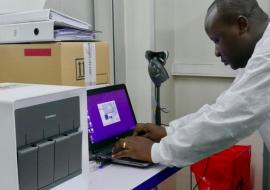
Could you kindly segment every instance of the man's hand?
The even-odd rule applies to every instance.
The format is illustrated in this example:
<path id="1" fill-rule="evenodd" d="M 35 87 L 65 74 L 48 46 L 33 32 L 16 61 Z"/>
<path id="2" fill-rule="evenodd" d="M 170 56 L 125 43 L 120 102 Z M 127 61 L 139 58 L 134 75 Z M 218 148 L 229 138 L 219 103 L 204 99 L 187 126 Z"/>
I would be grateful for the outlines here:
<path id="1" fill-rule="evenodd" d="M 132 136 L 121 139 L 117 142 L 116 143 L 113 149 L 113 158 L 129 157 L 130 158 L 145 161 L 152 162 L 151 157 L 151 148 L 154 142 L 149 139 L 143 137 L 135 136 Z"/>
<path id="2" fill-rule="evenodd" d="M 147 138 L 150 139 L 155 142 L 159 142 L 161 139 L 162 138 L 166 136 L 166 132 L 165 128 L 161 127 L 151 123 L 143 123 L 145 124 L 139 123 L 134 130 L 133 136 L 142 136 Z"/>

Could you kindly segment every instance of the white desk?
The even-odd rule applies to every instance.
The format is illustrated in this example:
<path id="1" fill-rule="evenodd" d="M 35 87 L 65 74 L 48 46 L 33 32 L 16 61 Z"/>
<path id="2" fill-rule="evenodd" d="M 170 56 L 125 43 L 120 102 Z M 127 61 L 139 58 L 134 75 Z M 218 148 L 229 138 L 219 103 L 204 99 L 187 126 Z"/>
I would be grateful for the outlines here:
<path id="1" fill-rule="evenodd" d="M 177 168 L 171 168 L 163 166 L 157 165 L 147 168 L 143 169 L 125 166 L 111 164 L 113 165 L 108 165 L 100 169 L 94 170 L 96 171 L 91 171 L 86 182 L 84 177 L 80 176 L 75 177 L 53 188 L 52 190 L 72 190 L 76 189 L 81 190 L 132 190 L 130 189 L 137 190 L 149 190 L 155 187 L 163 181 L 181 169 Z M 88 182 L 88 185 L 84 185 Z M 88 186 L 88 189 L 84 188 Z"/>
<path id="2" fill-rule="evenodd" d="M 92 172 L 90 172 L 89 181 L 89 190 L 105 190 L 109 189 L 114 190 L 128 190 L 132 189 L 137 190 L 146 190 L 151 189 L 156 186 L 179 170 L 179 168 L 170 168 L 158 165 L 143 169 L 112 164 L 105 167 Z"/>

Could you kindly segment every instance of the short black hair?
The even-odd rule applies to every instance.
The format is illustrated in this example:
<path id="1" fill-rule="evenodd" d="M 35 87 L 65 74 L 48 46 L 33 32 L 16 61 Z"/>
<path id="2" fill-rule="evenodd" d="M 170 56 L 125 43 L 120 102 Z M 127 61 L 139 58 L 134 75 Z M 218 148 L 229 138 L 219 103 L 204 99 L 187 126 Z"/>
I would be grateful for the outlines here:
<path id="1" fill-rule="evenodd" d="M 234 19 L 241 15 L 246 17 L 248 18 L 252 18 L 261 21 L 265 21 L 269 19 L 269 17 L 260 7 L 257 1 L 255 0 L 215 0 L 210 6 L 208 9 L 207 14 L 208 15 L 214 7 L 216 7 L 218 12 L 218 15 L 225 21 L 230 22 Z"/>

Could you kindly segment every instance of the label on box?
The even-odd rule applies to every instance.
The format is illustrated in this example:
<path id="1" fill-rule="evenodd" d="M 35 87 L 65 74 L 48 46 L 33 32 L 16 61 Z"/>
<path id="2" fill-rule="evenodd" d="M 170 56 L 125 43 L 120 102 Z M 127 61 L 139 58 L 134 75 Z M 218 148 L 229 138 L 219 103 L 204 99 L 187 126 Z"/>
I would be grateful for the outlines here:
<path id="1" fill-rule="evenodd" d="M 85 83 L 87 86 L 90 85 L 96 85 L 96 50 L 95 43 L 87 42 L 89 43 L 84 43 L 84 61 L 85 79 Z"/>
<path id="2" fill-rule="evenodd" d="M 27 48 L 25 49 L 24 50 L 24 56 L 50 56 L 52 55 L 52 51 L 51 48 Z"/>
<path id="3" fill-rule="evenodd" d="M 84 58 L 77 58 L 75 59 L 76 71 L 76 80 L 84 80 L 85 78 L 85 73 L 84 62 Z"/>

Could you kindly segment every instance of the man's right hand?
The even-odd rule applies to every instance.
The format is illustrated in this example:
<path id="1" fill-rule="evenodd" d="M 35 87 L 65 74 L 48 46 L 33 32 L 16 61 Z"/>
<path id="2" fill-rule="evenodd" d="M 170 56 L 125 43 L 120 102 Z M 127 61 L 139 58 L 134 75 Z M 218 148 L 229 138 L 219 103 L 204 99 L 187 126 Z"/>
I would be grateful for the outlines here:
<path id="1" fill-rule="evenodd" d="M 139 123 L 134 130 L 133 136 L 142 136 L 150 139 L 155 142 L 159 142 L 161 139 L 167 135 L 166 132 L 165 128 L 163 127 L 158 126 L 152 123 Z"/>

